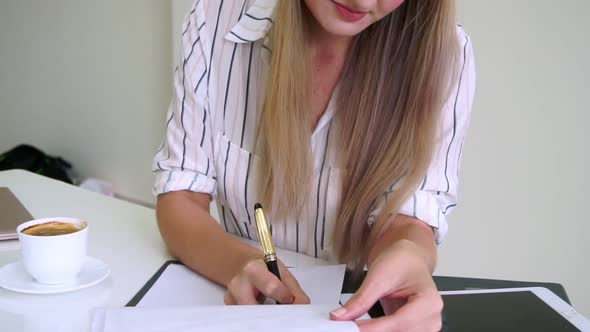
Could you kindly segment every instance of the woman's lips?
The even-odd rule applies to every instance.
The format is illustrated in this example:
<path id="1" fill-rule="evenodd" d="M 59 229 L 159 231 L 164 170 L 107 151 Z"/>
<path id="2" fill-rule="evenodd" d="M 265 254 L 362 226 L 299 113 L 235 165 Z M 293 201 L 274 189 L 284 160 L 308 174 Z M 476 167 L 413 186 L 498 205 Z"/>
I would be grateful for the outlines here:
<path id="1" fill-rule="evenodd" d="M 343 19 L 350 22 L 354 22 L 359 20 L 365 17 L 368 13 L 367 11 L 361 11 L 350 8 L 335 1 L 332 1 L 334 4 L 339 14 L 342 18 Z"/>

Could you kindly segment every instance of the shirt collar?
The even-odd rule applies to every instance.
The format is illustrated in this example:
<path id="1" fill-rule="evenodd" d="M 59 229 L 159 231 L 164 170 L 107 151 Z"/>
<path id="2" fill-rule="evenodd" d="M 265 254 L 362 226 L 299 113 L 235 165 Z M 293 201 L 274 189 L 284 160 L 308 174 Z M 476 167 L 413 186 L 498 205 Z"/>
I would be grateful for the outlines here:
<path id="1" fill-rule="evenodd" d="M 244 15 L 242 15 L 237 24 L 226 35 L 224 39 L 238 43 L 246 43 L 256 41 L 265 37 L 273 23 L 273 13 L 277 3 L 277 0 L 253 0 L 252 4 L 248 8 Z"/>

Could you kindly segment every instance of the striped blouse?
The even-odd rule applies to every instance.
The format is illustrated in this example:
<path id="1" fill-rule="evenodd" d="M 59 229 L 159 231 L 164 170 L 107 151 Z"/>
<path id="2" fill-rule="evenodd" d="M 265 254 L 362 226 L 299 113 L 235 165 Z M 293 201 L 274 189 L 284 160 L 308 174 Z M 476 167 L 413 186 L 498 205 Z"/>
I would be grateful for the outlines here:
<path id="1" fill-rule="evenodd" d="M 221 224 L 228 232 L 256 240 L 256 227 L 253 221 L 253 207 L 257 200 L 258 194 L 256 186 L 260 161 L 254 147 L 270 54 L 267 33 L 273 22 L 272 13 L 277 0 L 212 1 L 208 0 L 197 0 L 183 22 L 181 61 L 175 72 L 174 95 L 167 116 L 166 136 L 153 161 L 153 170 L 156 176 L 153 194 L 184 190 L 210 194 L 217 203 Z M 445 106 L 441 124 L 444 133 L 439 142 L 437 151 L 421 186 L 402 207 L 400 213 L 420 219 L 434 229 L 437 243 L 441 242 L 447 231 L 446 215 L 456 207 L 459 166 L 475 88 L 475 72 L 472 47 L 468 36 L 458 27 L 458 34 L 461 44 L 460 78 Z M 276 223 L 271 229 L 276 246 L 330 260 L 330 240 L 340 202 L 343 171 L 336 158 L 337 149 L 332 122 L 335 110 L 333 97 L 314 130 L 310 141 L 313 155 L 313 168 L 312 189 L 302 218 Z M 368 222 L 372 222 L 395 188 L 391 187 L 378 198 Z"/>

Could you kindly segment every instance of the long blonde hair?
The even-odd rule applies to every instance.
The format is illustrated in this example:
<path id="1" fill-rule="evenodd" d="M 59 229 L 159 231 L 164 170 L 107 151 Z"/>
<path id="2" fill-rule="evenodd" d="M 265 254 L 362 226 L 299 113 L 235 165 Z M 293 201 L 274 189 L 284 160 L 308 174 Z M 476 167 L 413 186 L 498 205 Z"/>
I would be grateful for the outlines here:
<path id="1" fill-rule="evenodd" d="M 406 2 L 388 16 L 373 24 L 355 37 L 340 82 L 335 119 L 342 161 L 346 171 L 340 208 L 333 232 L 333 248 L 340 261 L 357 268 L 365 264 L 368 249 L 365 244 L 382 234 L 404 201 L 416 190 L 425 174 L 431 160 L 439 131 L 440 114 L 453 82 L 458 50 L 458 44 L 455 23 L 454 0 L 414 0 Z M 308 15 L 301 1 L 278 1 L 274 24 L 270 36 L 272 52 L 258 140 L 262 159 L 261 200 L 270 206 L 273 215 L 295 215 L 300 214 L 309 193 L 312 168 L 310 145 L 311 130 L 311 116 L 308 104 L 309 88 L 308 57 L 306 45 Z M 370 231 L 367 221 L 376 200 L 395 182 L 396 188 Z"/>

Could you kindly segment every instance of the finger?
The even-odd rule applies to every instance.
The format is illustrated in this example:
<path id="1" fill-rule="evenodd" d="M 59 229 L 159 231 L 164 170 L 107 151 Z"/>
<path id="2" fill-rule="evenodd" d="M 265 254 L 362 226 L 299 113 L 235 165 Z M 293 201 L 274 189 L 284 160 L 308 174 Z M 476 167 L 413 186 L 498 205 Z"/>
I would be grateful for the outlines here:
<path id="1" fill-rule="evenodd" d="M 408 302 L 393 314 L 391 315 L 369 320 L 364 320 L 356 322 L 362 332 L 385 331 L 407 331 L 416 328 L 417 326 L 436 325 L 440 319 L 440 313 L 442 310 L 442 301 L 438 295 L 424 295 L 411 298 Z"/>
<path id="2" fill-rule="evenodd" d="M 224 304 L 227 305 L 235 305 L 236 303 L 235 299 L 233 297 L 229 291 L 226 291 L 224 295 Z"/>
<path id="3" fill-rule="evenodd" d="M 401 298 L 397 299 L 389 299 L 380 301 L 381 306 L 385 315 L 389 315 L 395 312 L 400 308 L 407 303 L 407 298 Z"/>
<path id="4" fill-rule="evenodd" d="M 235 303 L 239 305 L 251 305 L 258 304 L 258 301 L 256 299 L 256 291 L 251 284 L 247 278 L 239 277 L 233 279 L 228 286 L 228 292 L 231 296 Z"/>
<path id="5" fill-rule="evenodd" d="M 310 299 L 301 287 L 298 282 L 292 274 L 286 269 L 281 275 L 283 283 L 287 286 L 292 293 L 294 297 L 293 304 L 310 304 Z"/>
<path id="6" fill-rule="evenodd" d="M 292 304 L 310 304 L 310 300 L 309 296 L 306 295 L 308 294 L 302 293 L 294 293 L 294 299 Z"/>
<path id="7" fill-rule="evenodd" d="M 436 315 L 432 315 L 429 319 L 425 321 L 420 325 L 410 331 L 411 332 L 422 332 L 441 331 L 443 327 L 442 316 L 441 314 L 434 314 Z"/>
<path id="8" fill-rule="evenodd" d="M 251 281 L 254 286 L 262 293 L 267 297 L 271 298 L 280 303 L 287 304 L 293 303 L 294 297 L 290 290 L 275 276 L 267 270 L 263 269 L 262 271 L 258 271 L 255 273 L 250 274 Z"/>
<path id="9" fill-rule="evenodd" d="M 401 329 L 392 329 L 389 331 L 401 331 L 422 332 L 441 331 L 442 327 L 442 319 L 440 314 L 438 315 L 434 315 L 419 324 L 422 324 L 412 328 L 408 330 Z M 375 326 L 368 323 L 373 321 L 371 320 L 357 320 L 356 322 L 360 332 L 378 332 L 382 331 L 383 327 L 379 326 Z"/>
<path id="10" fill-rule="evenodd" d="M 367 313 L 374 303 L 384 295 L 383 292 L 379 286 L 379 283 L 373 282 L 369 275 L 368 275 L 358 290 L 344 306 L 330 313 L 330 317 L 334 320 L 354 320 Z"/>
<path id="11" fill-rule="evenodd" d="M 258 293 L 256 297 L 256 300 L 258 304 L 264 304 L 266 299 L 265 295 L 263 293 L 259 292 Z"/>

